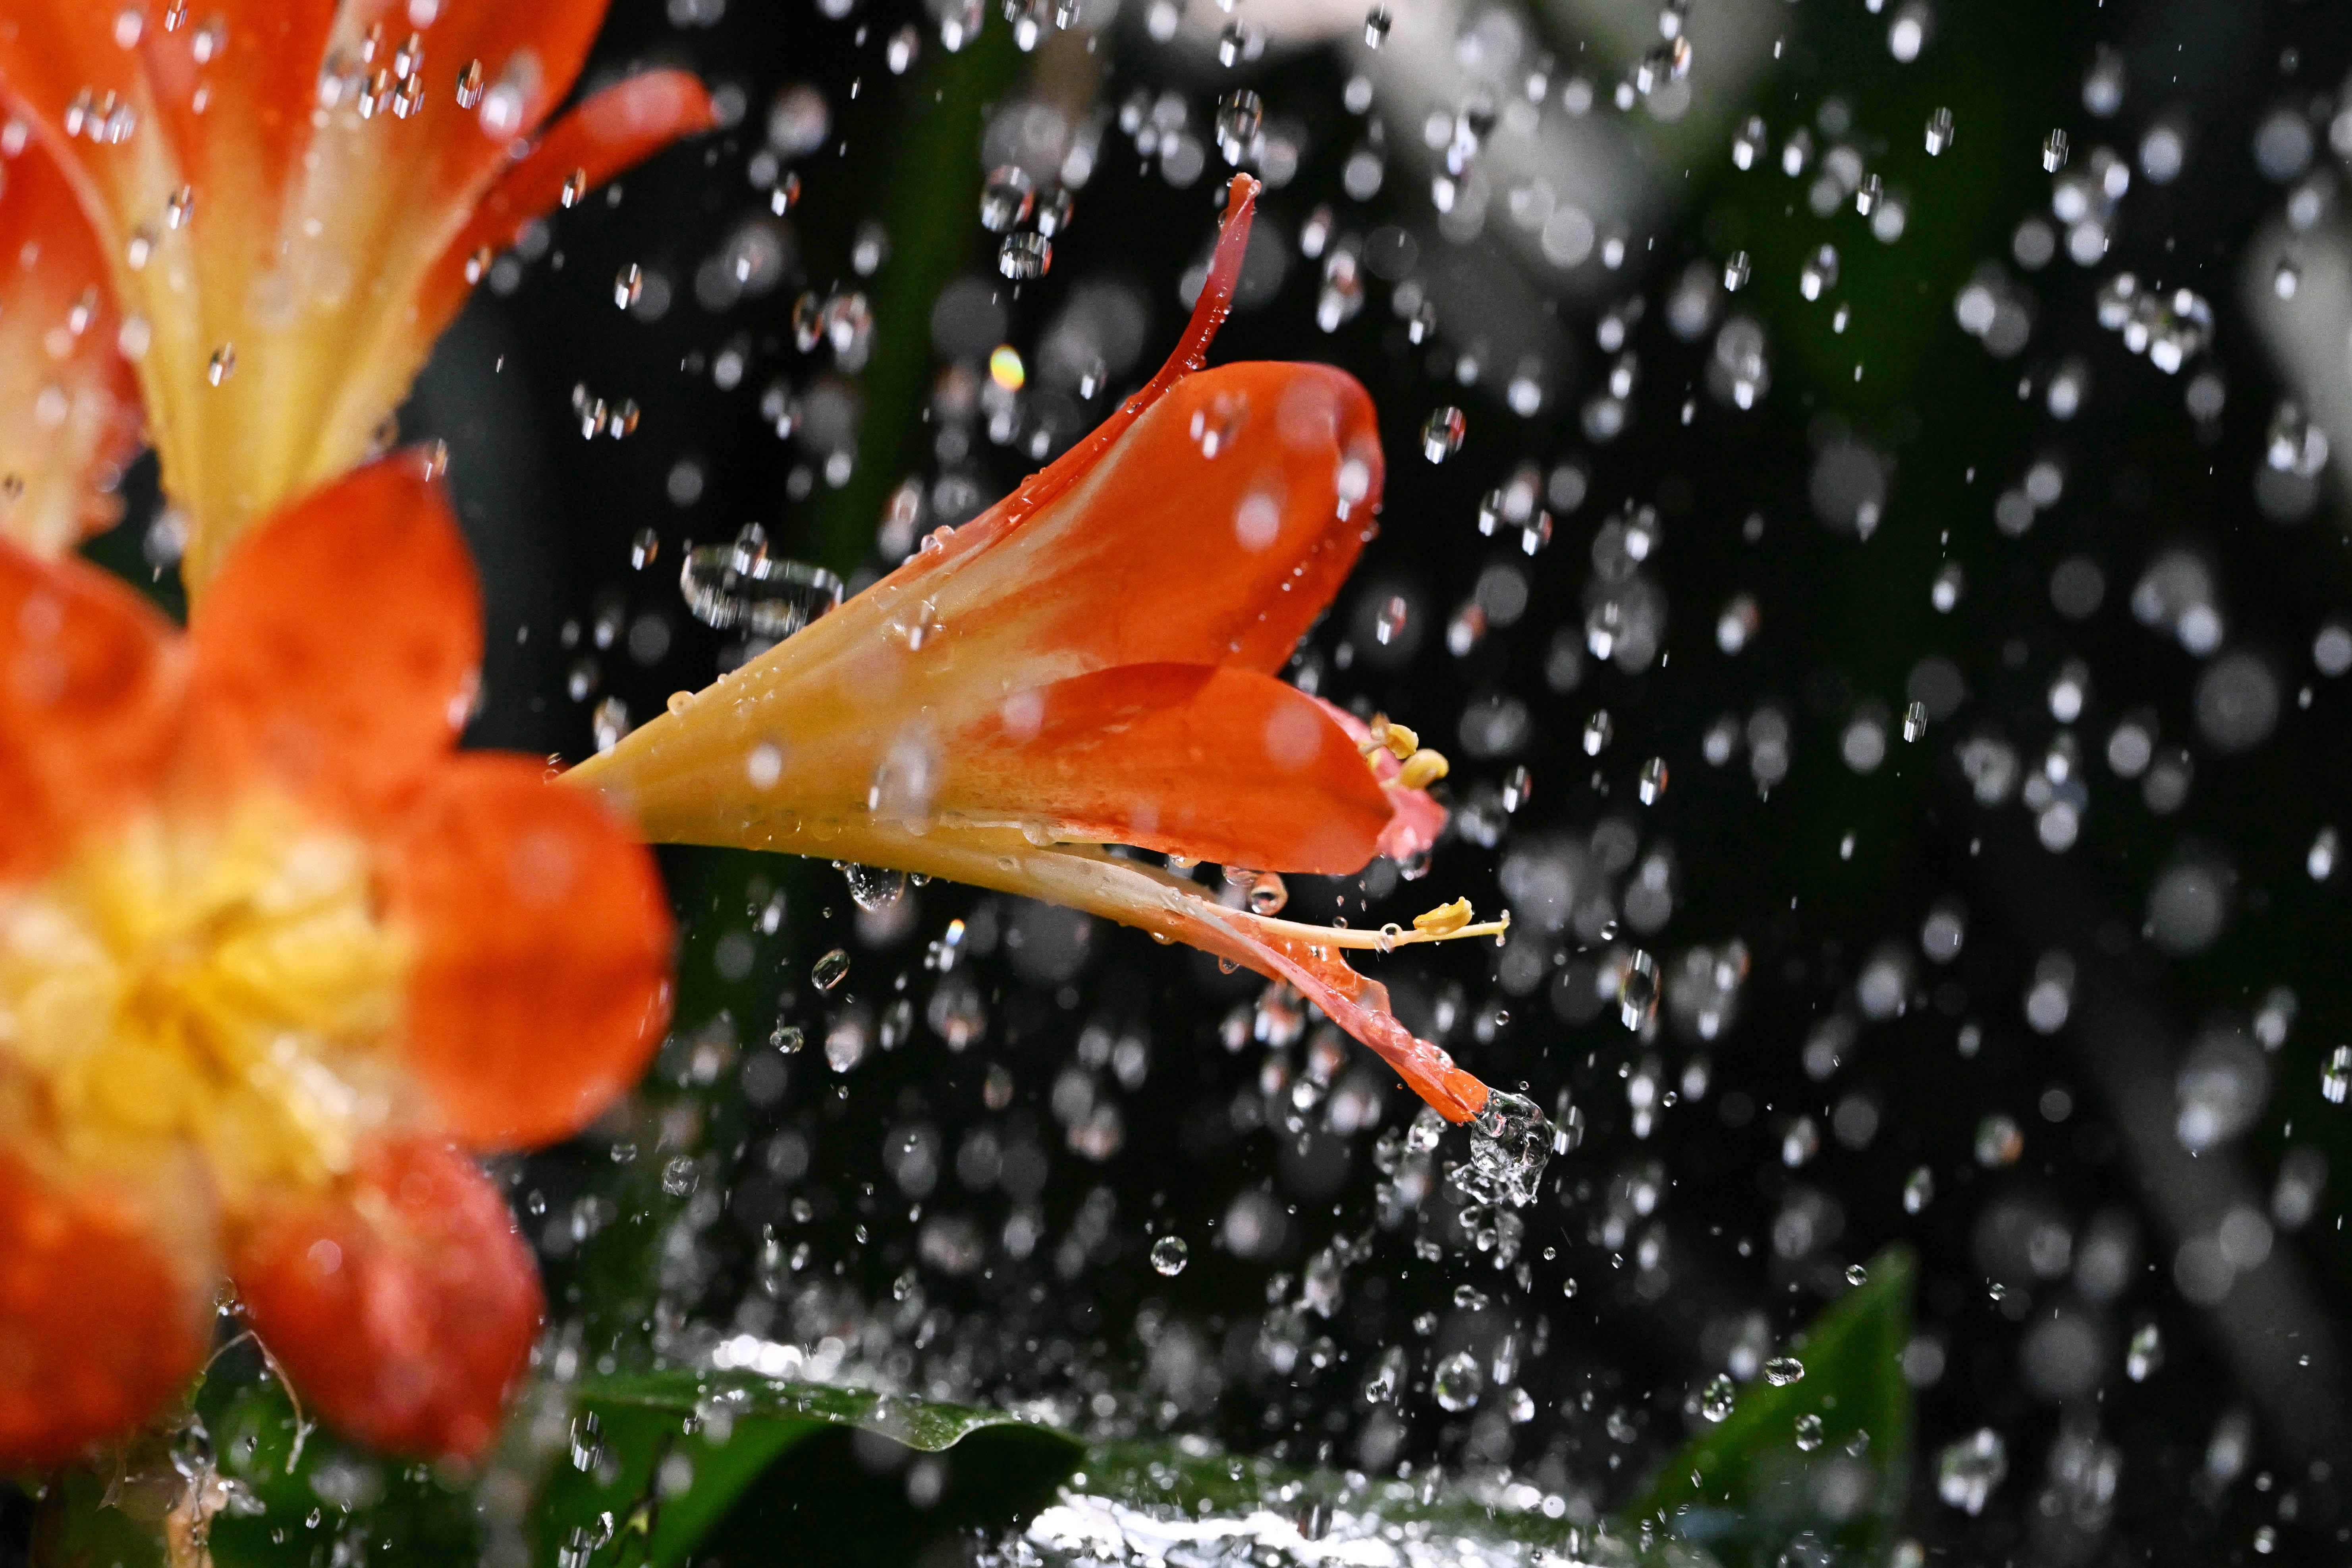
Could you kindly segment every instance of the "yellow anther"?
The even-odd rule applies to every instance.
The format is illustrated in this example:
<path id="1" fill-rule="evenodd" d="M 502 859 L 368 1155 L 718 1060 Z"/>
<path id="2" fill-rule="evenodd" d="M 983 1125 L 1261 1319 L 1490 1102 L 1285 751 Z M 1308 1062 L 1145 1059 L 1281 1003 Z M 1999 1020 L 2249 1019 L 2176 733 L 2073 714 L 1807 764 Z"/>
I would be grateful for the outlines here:
<path id="1" fill-rule="evenodd" d="M 1410 759 L 1421 748 L 1416 731 L 1404 725 L 1391 722 L 1386 728 L 1384 742 L 1391 752 L 1401 762 Z"/>
<path id="2" fill-rule="evenodd" d="M 1450 764 L 1443 754 L 1433 750 L 1422 749 L 1414 752 L 1405 762 L 1395 781 L 1401 787 L 1411 790 L 1423 789 L 1446 776 L 1450 771 Z"/>
<path id="3" fill-rule="evenodd" d="M 1472 920 L 1472 907 L 1467 898 L 1459 898 L 1452 902 L 1437 907 L 1415 917 L 1412 923 L 1416 931 L 1434 936 L 1449 935 L 1465 927 Z"/>

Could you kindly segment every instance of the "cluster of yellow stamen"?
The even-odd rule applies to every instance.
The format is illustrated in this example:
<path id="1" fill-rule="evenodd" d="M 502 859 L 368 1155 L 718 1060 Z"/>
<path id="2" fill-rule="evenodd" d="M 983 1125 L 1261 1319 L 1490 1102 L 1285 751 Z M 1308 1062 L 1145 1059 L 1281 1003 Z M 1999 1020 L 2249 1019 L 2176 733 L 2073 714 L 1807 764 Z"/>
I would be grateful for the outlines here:
<path id="1" fill-rule="evenodd" d="M 1361 753 L 1377 767 L 1377 756 L 1384 751 L 1402 764 L 1399 773 L 1387 783 L 1393 787 L 1408 790 L 1424 789 L 1447 776 L 1451 765 L 1442 752 L 1422 746 L 1417 734 L 1411 727 L 1389 720 L 1384 714 L 1376 714 L 1363 741 L 1359 743 Z"/>

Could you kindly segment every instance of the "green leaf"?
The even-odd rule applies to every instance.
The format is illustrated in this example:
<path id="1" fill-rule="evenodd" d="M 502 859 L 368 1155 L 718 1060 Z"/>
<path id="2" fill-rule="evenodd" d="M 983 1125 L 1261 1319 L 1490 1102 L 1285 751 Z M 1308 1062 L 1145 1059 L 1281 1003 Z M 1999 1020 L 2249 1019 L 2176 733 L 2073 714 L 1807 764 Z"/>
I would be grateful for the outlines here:
<path id="1" fill-rule="evenodd" d="M 840 1480 L 813 1484 L 829 1468 L 821 1455 L 811 1459 L 812 1475 L 793 1477 L 799 1449 L 826 1434 L 872 1433 L 917 1453 L 939 1453 L 978 1433 L 1017 1433 L 1019 1455 L 997 1454 L 999 1475 L 988 1489 L 1005 1497 L 1045 1490 L 1078 1460 L 1078 1447 L 1060 1433 L 1006 1413 L 948 1405 L 860 1390 L 784 1382 L 751 1373 L 678 1371 L 586 1379 L 572 1389 L 572 1449 L 549 1481 L 541 1510 L 542 1555 L 586 1568 L 676 1568 L 722 1526 L 747 1528 L 733 1517 L 761 1479 L 793 1456 L 750 1500 L 762 1509 L 805 1511 L 830 1529 L 834 1514 L 858 1512 L 861 1528 L 881 1525 L 869 1511 L 835 1507 L 845 1500 Z"/>
<path id="2" fill-rule="evenodd" d="M 1762 1379 L 1747 1386 L 1725 1421 L 1701 1433 L 1675 1456 L 1626 1512 L 1627 1519 L 1706 1545 L 1727 1563 L 1771 1564 L 1796 1536 L 1809 1532 L 1842 1551 L 1872 1551 L 1883 1543 L 1900 1514 L 1906 1486 L 1914 1424 L 1914 1395 L 1899 1363 L 1911 1333 L 1915 1263 L 1907 1248 L 1885 1251 L 1867 1267 L 1868 1280 L 1833 1303 L 1786 1352 L 1803 1365 L 1802 1378 L 1780 1386 Z M 1817 1416 L 1819 1431 L 1801 1433 L 1800 1421 Z"/>
<path id="3" fill-rule="evenodd" d="M 166 1555 L 161 1518 L 142 1519 L 105 1501 L 109 1479 L 90 1468 L 76 1468 L 50 1478 L 37 1511 L 31 1540 L 31 1561 L 36 1568 L 164 1568 Z"/>

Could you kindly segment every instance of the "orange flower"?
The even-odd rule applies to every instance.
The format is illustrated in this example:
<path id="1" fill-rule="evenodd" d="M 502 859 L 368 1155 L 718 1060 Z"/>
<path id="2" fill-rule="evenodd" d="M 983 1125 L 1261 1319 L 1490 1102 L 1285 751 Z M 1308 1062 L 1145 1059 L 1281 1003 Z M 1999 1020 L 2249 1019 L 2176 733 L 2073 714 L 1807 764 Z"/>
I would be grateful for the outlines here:
<path id="1" fill-rule="evenodd" d="M 116 521 L 121 504 L 112 491 L 140 440 L 140 412 L 133 372 L 118 349 L 118 322 L 107 288 L 106 262 L 66 180 L 48 153 L 21 123 L 0 130 L 0 533 L 38 553 L 54 556 Z"/>
<path id="2" fill-rule="evenodd" d="M 1313 364 L 1246 363 L 1199 370 L 1239 271 L 1255 183 L 1234 181 L 1225 226 L 1191 327 L 1165 369 L 1086 441 L 962 530 L 938 531 L 901 569 L 567 775 L 602 791 L 656 839 L 779 849 L 917 872 L 1036 897 L 1135 925 L 1289 982 L 1387 1059 L 1426 1101 L 1458 1123 L 1487 1107 L 1489 1089 L 1393 1018 L 1383 988 L 1349 970 L 1338 952 L 1501 931 L 1501 923 L 1364 932 L 1298 925 L 1227 906 L 1193 882 L 1105 850 L 1115 844 L 1262 870 L 1353 873 L 1383 847 L 1403 856 L 1427 847 L 1444 816 L 1417 786 L 1443 772 L 1444 763 L 1385 725 L 1378 737 L 1276 678 L 1298 639 L 1331 600 L 1372 531 L 1383 466 L 1369 396 L 1344 373 Z"/>
<path id="3" fill-rule="evenodd" d="M 0 17 L 0 81 L 58 153 L 103 243 L 168 490 L 187 517 L 185 581 L 201 590 L 247 525 L 363 459 L 480 268 L 480 258 L 543 212 L 710 120 L 708 98 L 691 76 L 652 71 L 593 95 L 528 144 L 572 85 L 604 15 L 604 0 L 215 0 L 210 4 L 26 0 Z"/>
<path id="4" fill-rule="evenodd" d="M 453 518 L 415 456 L 375 463 L 264 522 L 229 557 L 184 637 L 110 577 L 0 543 L 0 1469 L 55 1462 L 156 1412 L 207 1352 L 215 1280 L 235 1282 L 247 1316 L 316 1408 L 385 1448 L 468 1455 L 486 1444 L 537 1331 L 538 1279 L 499 1194 L 459 1152 L 537 1145 L 575 1131 L 637 1078 L 667 1004 L 668 917 L 651 858 L 596 802 L 547 786 L 536 759 L 450 751 L 479 658 L 478 589 Z"/>

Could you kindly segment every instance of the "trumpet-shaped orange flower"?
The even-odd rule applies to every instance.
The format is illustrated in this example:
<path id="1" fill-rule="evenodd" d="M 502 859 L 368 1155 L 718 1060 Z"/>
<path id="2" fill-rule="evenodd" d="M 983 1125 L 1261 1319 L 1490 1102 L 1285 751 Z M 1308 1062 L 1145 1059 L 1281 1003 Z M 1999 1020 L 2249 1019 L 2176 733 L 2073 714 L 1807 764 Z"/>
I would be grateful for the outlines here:
<path id="1" fill-rule="evenodd" d="M 362 460 L 481 268 L 483 258 L 536 216 L 709 120 L 708 98 L 690 75 L 653 70 L 595 94 L 539 134 L 574 81 L 604 15 L 605 0 L 215 0 L 193 7 L 184 0 L 26 0 L 0 13 L 0 81 L 59 154 L 104 245 L 166 486 L 188 521 L 184 578 L 201 590 L 246 525 Z"/>
<path id="2" fill-rule="evenodd" d="M 138 394 L 131 367 L 121 355 L 105 258 L 60 169 L 23 122 L 0 127 L 0 534 L 44 556 L 59 554 L 87 534 L 110 525 L 121 512 L 114 488 L 141 438 Z"/>
<path id="3" fill-rule="evenodd" d="M 593 798 L 549 787 L 535 759 L 451 751 L 479 659 L 478 602 L 469 558 L 424 463 L 404 454 L 370 466 L 257 526 L 228 559 L 184 637 L 109 577 L 0 542 L 0 1469 L 56 1461 L 156 1412 L 206 1353 L 216 1280 L 232 1279 L 250 1321 L 316 1408 L 360 1436 L 391 1449 L 468 1455 L 485 1445 L 535 1336 L 540 1300 L 535 1271 L 499 1194 L 459 1151 L 530 1146 L 574 1131 L 636 1078 L 664 1020 L 670 930 L 657 877 L 644 848 Z"/>
<path id="4" fill-rule="evenodd" d="M 1353 873 L 1382 848 L 1403 856 L 1426 847 L 1444 816 L 1422 790 L 1444 764 L 1385 725 L 1378 736 L 1276 677 L 1370 538 L 1383 470 L 1371 403 L 1356 381 L 1329 367 L 1267 363 L 1199 369 L 1239 271 L 1255 184 L 1240 178 L 1192 324 L 1166 368 L 1090 437 L 965 528 L 935 533 L 901 569 L 567 775 L 604 792 L 657 839 L 781 849 L 917 872 L 1051 900 L 1187 942 L 1292 984 L 1384 1058 L 1433 1107 L 1461 1122 L 1488 1108 L 1488 1088 L 1395 1020 L 1382 987 L 1349 971 L 1339 951 L 1499 931 L 1500 924 L 1376 932 L 1307 927 L 1228 907 L 1195 883 L 1106 850 L 1115 844 L 1262 870 Z"/>

